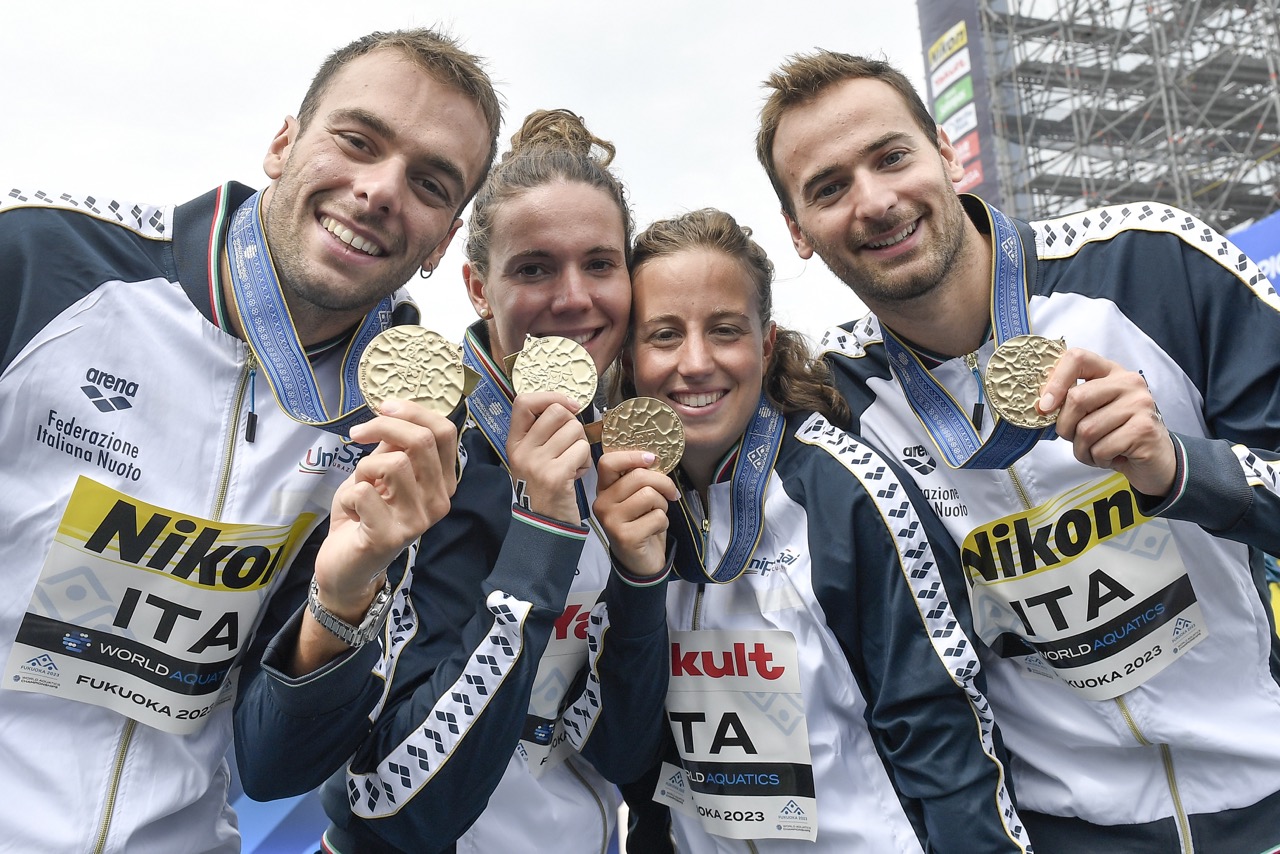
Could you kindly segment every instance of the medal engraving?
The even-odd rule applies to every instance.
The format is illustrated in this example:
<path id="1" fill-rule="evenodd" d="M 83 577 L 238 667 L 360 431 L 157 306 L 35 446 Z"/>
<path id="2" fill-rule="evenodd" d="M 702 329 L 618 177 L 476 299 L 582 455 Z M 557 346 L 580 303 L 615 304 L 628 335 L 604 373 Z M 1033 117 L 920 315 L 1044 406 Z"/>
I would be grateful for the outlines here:
<path id="1" fill-rule="evenodd" d="M 358 381 L 367 403 L 375 411 L 388 399 L 401 399 L 414 401 L 439 414 L 448 416 L 463 398 L 466 380 L 459 347 L 436 333 L 419 326 L 402 325 L 388 328 L 373 339 L 362 355 L 358 367 Z"/>
<path id="2" fill-rule="evenodd" d="M 527 339 L 523 350 L 517 355 L 511 370 L 512 385 L 517 394 L 541 391 L 558 392 L 575 401 L 584 409 L 591 404 L 597 389 L 597 373 L 593 359 L 583 347 L 570 339 L 554 336 Z"/>
<path id="3" fill-rule="evenodd" d="M 684 450 L 685 442 L 682 424 L 674 411 L 662 401 L 646 396 L 627 400 L 607 412 L 603 420 L 601 443 L 605 452 L 620 450 L 638 450 L 653 453 L 657 458 L 651 467 L 665 474 L 673 470 L 679 462 Z"/>
<path id="4" fill-rule="evenodd" d="M 1066 349 L 1064 339 L 1051 339 L 1035 335 L 1022 335 L 1007 340 L 996 348 L 988 363 L 984 380 L 985 393 L 991 405 L 1003 419 L 1019 427 L 1038 429 L 1054 423 L 1057 418 L 1057 410 L 1043 415 L 1035 408 L 1040 392 L 1052 369 Z"/>

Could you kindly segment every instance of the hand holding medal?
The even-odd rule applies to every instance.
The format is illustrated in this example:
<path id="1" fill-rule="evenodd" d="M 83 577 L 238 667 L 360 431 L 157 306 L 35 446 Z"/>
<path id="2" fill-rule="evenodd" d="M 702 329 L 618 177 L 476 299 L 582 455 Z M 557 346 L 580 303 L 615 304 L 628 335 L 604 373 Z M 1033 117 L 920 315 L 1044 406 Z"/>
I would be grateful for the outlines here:
<path id="1" fill-rule="evenodd" d="M 684 449 L 683 427 L 676 413 L 662 401 L 647 396 L 626 400 L 609 410 L 598 426 L 604 453 L 599 462 L 597 496 L 593 509 L 607 533 L 613 560 L 638 578 L 656 578 L 666 568 L 667 503 L 679 500 L 679 491 L 668 474 L 678 464 Z"/>
<path id="2" fill-rule="evenodd" d="M 1085 465 L 1112 470 L 1124 475 L 1135 489 L 1149 496 L 1164 497 L 1171 491 L 1177 470 L 1177 459 L 1173 441 L 1144 375 L 1139 371 L 1133 371 L 1088 350 L 1073 347 L 1061 356 L 1040 393 L 1039 408 L 1055 411 L 1057 416 L 1056 429 L 1059 436 L 1072 443 L 1074 456 Z"/>
<path id="3" fill-rule="evenodd" d="M 597 371 L 589 352 L 572 340 L 554 335 L 540 338 L 527 337 L 523 350 L 506 358 L 515 397 L 511 404 L 510 430 L 507 436 L 505 450 L 518 504 L 537 513 L 577 525 L 586 515 L 585 505 L 579 507 L 577 481 L 591 464 L 590 448 L 577 414 L 588 408 L 596 393 Z"/>

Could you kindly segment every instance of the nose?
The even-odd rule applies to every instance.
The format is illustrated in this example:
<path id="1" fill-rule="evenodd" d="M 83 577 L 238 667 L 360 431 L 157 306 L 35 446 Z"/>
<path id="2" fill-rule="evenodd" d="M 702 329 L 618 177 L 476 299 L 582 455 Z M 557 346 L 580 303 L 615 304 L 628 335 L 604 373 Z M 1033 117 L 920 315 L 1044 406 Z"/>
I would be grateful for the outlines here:
<path id="1" fill-rule="evenodd" d="M 852 190 L 854 194 L 855 213 L 859 219 L 873 221 L 884 220 L 897 204 L 897 196 L 892 183 L 883 176 L 867 172 L 863 172 L 858 175 Z"/>
<path id="2" fill-rule="evenodd" d="M 557 313 L 583 312 L 591 310 L 593 304 L 593 297 L 589 283 L 582 271 L 575 268 L 569 268 L 561 278 L 560 285 L 553 303 L 553 311 Z"/>
<path id="3" fill-rule="evenodd" d="M 357 200 L 363 203 L 369 213 L 385 216 L 395 215 L 400 211 L 402 194 L 407 184 L 407 174 L 403 165 L 394 158 L 385 158 L 374 162 L 360 165 L 353 181 L 353 189 Z"/>
<path id="4" fill-rule="evenodd" d="M 714 369 L 714 361 L 711 348 L 706 338 L 701 335 L 694 334 L 689 336 L 681 343 L 678 370 L 683 378 L 693 378 L 709 375 Z"/>

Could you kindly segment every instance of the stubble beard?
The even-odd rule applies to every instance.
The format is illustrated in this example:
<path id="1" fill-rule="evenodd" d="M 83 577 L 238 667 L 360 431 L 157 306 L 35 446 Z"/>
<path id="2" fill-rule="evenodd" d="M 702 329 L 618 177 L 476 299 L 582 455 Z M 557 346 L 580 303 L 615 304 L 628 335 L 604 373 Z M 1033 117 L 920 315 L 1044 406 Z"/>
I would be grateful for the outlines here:
<path id="1" fill-rule="evenodd" d="M 281 177 L 274 190 L 264 215 L 264 225 L 273 264 L 282 292 L 292 314 L 310 314 L 318 319 L 333 313 L 349 313 L 368 308 L 407 282 L 411 277 L 417 265 L 406 265 L 406 269 L 386 272 L 372 279 L 361 282 L 349 279 L 339 287 L 325 286 L 324 281 L 340 274 L 333 271 L 321 269 L 318 262 L 308 258 L 304 240 L 299 232 L 305 225 L 291 221 L 293 213 L 302 209 L 298 191 L 286 175 Z"/>
<path id="2" fill-rule="evenodd" d="M 806 235 L 810 243 L 831 272 L 852 290 L 868 307 L 901 305 L 911 303 L 934 292 L 954 270 L 964 248 L 966 215 L 958 197 L 953 195 L 945 204 L 940 216 L 941 228 L 937 230 L 932 243 L 917 250 L 924 257 L 908 259 L 908 263 L 918 268 L 915 273 L 904 275 L 895 269 L 855 263 L 851 260 L 857 257 L 859 240 L 837 246 L 816 241 Z M 894 227 L 882 228 L 878 226 L 872 230 L 876 233 L 892 231 Z"/>

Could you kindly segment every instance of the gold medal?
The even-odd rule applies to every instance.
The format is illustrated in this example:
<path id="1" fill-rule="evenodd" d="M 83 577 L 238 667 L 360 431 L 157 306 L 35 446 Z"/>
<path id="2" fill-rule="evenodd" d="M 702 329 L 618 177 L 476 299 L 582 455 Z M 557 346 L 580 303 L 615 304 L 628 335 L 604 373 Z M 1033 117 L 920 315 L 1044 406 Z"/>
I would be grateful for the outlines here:
<path id="1" fill-rule="evenodd" d="M 544 391 L 558 392 L 577 402 L 582 410 L 586 409 L 594 398 L 597 386 L 597 371 L 592 357 L 582 346 L 570 339 L 556 336 L 528 338 L 524 347 L 516 357 L 511 368 L 512 387 L 517 394 Z"/>
<path id="2" fill-rule="evenodd" d="M 984 380 L 985 393 L 993 409 L 1005 420 L 1019 427 L 1038 429 L 1054 423 L 1057 418 L 1057 410 L 1044 415 L 1037 410 L 1036 403 L 1051 370 L 1065 351 L 1065 339 L 1051 339 L 1036 335 L 1022 335 L 1007 340 L 996 348 L 988 363 Z"/>
<path id="3" fill-rule="evenodd" d="M 685 445 L 682 423 L 674 411 L 662 401 L 648 397 L 639 397 L 624 401 L 605 414 L 601 432 L 601 442 L 604 451 L 631 450 L 647 451 L 657 456 L 653 468 L 665 474 L 673 470 L 680 461 Z"/>
<path id="4" fill-rule="evenodd" d="M 400 399 L 414 401 L 439 414 L 449 416 L 466 394 L 468 382 L 459 347 L 441 336 L 420 326 L 400 325 L 387 328 L 372 340 L 362 355 L 358 367 L 358 381 L 367 403 L 375 413 L 385 400 Z"/>

